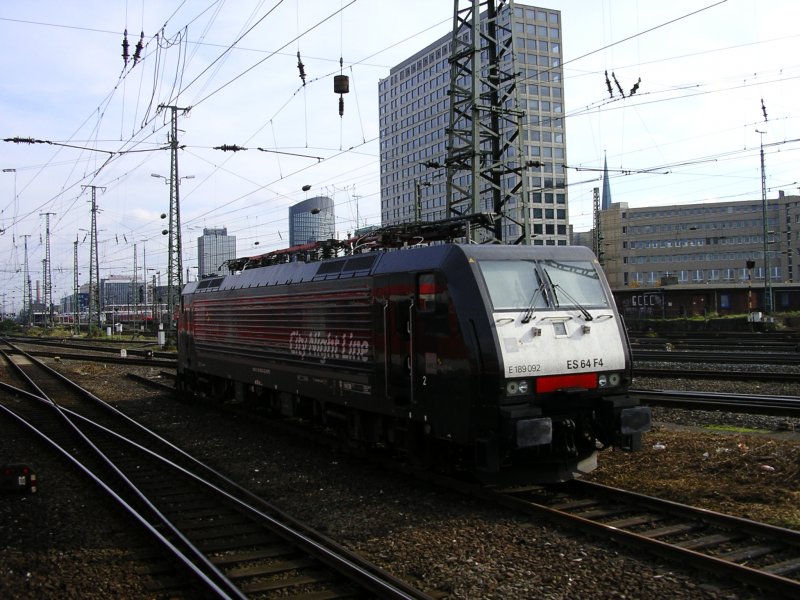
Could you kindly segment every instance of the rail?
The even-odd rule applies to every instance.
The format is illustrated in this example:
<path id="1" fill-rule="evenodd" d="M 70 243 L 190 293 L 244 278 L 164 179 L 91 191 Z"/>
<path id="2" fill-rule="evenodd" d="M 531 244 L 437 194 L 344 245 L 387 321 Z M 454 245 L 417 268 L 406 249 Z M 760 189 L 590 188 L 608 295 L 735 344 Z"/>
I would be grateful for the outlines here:
<path id="1" fill-rule="evenodd" d="M 112 478 L 98 475 L 97 461 L 88 469 L 119 497 L 135 508 L 132 514 L 150 530 L 162 532 L 166 541 L 162 543 L 183 563 L 194 565 L 196 575 L 208 584 L 213 595 L 239 598 L 268 589 L 280 589 L 289 596 L 307 591 L 309 585 L 339 593 L 344 589 L 359 595 L 387 598 L 428 598 L 424 594 L 299 522 L 113 408 L 29 355 L 25 355 L 24 366 L 23 371 L 43 370 L 48 378 L 57 377 L 79 395 L 79 399 L 62 399 L 58 406 L 41 398 L 42 390 L 53 387 L 52 381 L 39 386 L 36 394 L 6 387 L 7 391 L 30 402 L 14 403 L 13 413 L 36 429 L 54 428 L 53 409 L 63 415 L 59 426 L 78 432 L 82 442 L 78 443 L 73 434 L 61 448 L 61 453 L 84 455 L 87 444 L 93 448 L 93 455 L 114 472 Z M 186 517 L 184 510 L 189 505 L 213 517 L 199 522 Z M 270 565 L 256 567 L 252 561 L 264 562 L 270 556 Z M 46 404 L 49 410 L 41 414 L 39 407 Z M 309 556 L 295 561 L 296 556 Z"/>
<path id="2" fill-rule="evenodd" d="M 800 416 L 800 397 L 794 396 L 757 395 L 709 392 L 664 390 L 649 390 L 631 389 L 628 393 L 643 403 L 651 406 L 703 410 L 711 410 L 790 417 L 796 418 Z"/>

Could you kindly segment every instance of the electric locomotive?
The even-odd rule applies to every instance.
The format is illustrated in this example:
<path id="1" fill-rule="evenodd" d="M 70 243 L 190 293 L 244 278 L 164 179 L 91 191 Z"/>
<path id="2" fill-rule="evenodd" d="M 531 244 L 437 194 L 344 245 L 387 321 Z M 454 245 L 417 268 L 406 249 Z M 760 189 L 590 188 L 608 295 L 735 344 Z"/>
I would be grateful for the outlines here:
<path id="1" fill-rule="evenodd" d="M 177 388 L 186 395 L 203 395 L 222 400 L 260 403 L 287 417 L 303 418 L 337 431 L 364 447 L 390 448 L 438 468 L 467 469 L 487 479 L 538 482 L 566 480 L 595 469 L 598 449 L 610 445 L 636 450 L 642 433 L 650 428 L 650 411 L 626 394 L 632 367 L 627 335 L 599 263 L 588 248 L 563 246 L 520 246 L 447 243 L 386 251 L 376 250 L 317 261 L 296 260 L 312 246 L 239 261 L 237 273 L 190 283 L 183 289 L 179 313 Z M 246 263 L 276 263 L 247 268 Z"/>

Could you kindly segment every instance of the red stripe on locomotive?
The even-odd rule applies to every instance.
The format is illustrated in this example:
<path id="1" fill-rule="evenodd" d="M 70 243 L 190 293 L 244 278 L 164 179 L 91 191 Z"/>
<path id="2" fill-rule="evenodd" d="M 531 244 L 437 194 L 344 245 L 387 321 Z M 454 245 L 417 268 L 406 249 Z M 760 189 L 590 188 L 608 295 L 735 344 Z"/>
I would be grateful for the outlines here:
<path id="1" fill-rule="evenodd" d="M 562 389 L 575 388 L 596 389 L 598 386 L 596 373 L 582 373 L 578 374 L 558 375 L 541 377 L 536 380 L 536 393 L 542 393 L 550 392 Z"/>

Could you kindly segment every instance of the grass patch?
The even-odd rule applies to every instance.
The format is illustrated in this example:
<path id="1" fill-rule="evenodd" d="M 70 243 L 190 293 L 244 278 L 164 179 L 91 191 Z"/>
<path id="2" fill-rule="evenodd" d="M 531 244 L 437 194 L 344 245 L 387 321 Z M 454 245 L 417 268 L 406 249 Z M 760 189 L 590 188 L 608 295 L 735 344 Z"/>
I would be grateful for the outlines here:
<path id="1" fill-rule="evenodd" d="M 715 432 L 738 433 L 744 434 L 761 433 L 770 433 L 770 430 L 744 427 L 740 426 L 726 425 L 707 425 L 702 428 Z"/>

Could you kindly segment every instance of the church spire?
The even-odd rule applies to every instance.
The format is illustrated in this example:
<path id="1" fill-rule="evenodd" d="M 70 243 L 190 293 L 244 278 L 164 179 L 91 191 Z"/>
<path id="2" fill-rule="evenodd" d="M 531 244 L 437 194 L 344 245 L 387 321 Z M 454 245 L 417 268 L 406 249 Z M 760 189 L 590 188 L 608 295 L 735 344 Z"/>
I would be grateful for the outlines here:
<path id="1" fill-rule="evenodd" d="M 609 209 L 611 205 L 611 195 L 607 163 L 607 157 L 604 156 L 604 163 L 603 180 L 602 193 L 601 208 L 602 210 Z"/>

